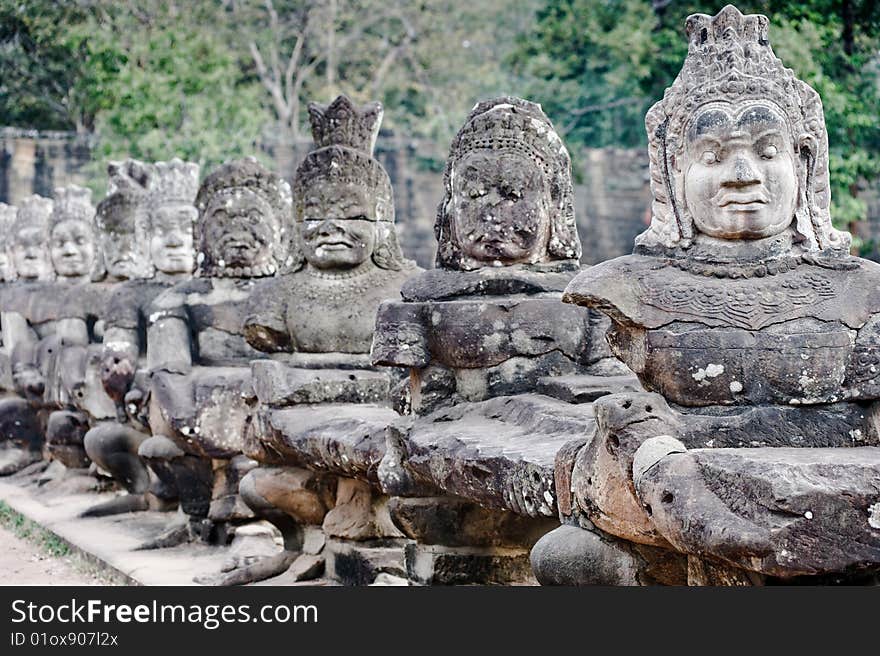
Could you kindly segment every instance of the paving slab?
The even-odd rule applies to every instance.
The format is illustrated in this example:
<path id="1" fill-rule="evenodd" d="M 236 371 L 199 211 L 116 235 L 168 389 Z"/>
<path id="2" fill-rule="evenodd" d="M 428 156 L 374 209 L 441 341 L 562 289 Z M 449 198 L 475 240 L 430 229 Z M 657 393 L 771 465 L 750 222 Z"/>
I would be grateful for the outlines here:
<path id="1" fill-rule="evenodd" d="M 78 516 L 82 511 L 117 494 L 113 492 L 76 492 L 64 494 L 50 494 L 38 487 L 33 479 L 8 479 L 0 481 L 0 499 L 14 510 L 56 535 L 87 560 L 102 568 L 114 579 L 129 585 L 150 585 L 183 586 L 195 585 L 193 577 L 217 573 L 222 565 L 232 554 L 231 547 L 215 546 L 197 542 L 160 550 L 136 551 L 136 547 L 147 540 L 156 537 L 176 519 L 176 513 L 149 511 L 122 514 L 108 517 L 83 518 Z M 288 582 L 282 575 L 262 584 L 284 584 Z M 55 492 L 61 492 L 60 486 L 56 486 Z"/>

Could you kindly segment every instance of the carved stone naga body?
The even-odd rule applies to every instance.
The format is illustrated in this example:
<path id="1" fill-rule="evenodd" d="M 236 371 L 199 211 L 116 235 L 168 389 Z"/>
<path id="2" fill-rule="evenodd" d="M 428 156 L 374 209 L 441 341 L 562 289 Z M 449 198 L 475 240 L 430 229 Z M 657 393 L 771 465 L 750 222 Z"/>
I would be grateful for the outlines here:
<path id="1" fill-rule="evenodd" d="M 545 537 L 532 554 L 541 579 L 550 582 L 674 582 L 746 584 L 805 576 L 814 581 L 856 581 L 875 576 L 880 567 L 880 455 L 876 416 L 880 382 L 880 265 L 848 255 L 850 237 L 830 225 L 827 135 L 820 97 L 777 59 L 769 43 L 767 18 L 726 7 L 714 17 L 697 13 L 687 20 L 689 51 L 680 75 L 646 117 L 654 200 L 651 226 L 636 239 L 635 253 L 594 266 L 570 282 L 564 300 L 604 311 L 613 321 L 607 337 L 616 355 L 635 371 L 650 393 L 614 395 L 597 401 L 598 434 L 557 460 L 557 489 L 572 491 L 559 501 L 565 526 Z M 619 557 L 631 564 L 611 575 L 600 566 Z M 623 539 L 617 546 L 594 538 L 581 527 Z"/>

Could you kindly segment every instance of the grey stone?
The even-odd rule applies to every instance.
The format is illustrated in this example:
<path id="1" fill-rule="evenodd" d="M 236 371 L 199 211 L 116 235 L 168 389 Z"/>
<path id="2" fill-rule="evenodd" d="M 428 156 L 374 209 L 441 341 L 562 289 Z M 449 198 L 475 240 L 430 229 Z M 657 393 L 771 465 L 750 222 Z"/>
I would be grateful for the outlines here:
<path id="1" fill-rule="evenodd" d="M 543 585 L 638 585 L 638 561 L 629 552 L 592 532 L 573 526 L 563 525 L 543 536 L 532 548 L 530 556 L 532 568 L 537 579 Z"/>

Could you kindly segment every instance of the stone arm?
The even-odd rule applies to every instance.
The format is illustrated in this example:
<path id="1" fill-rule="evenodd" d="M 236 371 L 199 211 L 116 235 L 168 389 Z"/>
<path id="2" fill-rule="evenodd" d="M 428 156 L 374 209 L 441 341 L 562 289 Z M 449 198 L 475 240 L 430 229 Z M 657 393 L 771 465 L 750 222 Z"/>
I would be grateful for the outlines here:
<path id="1" fill-rule="evenodd" d="M 283 289 L 276 279 L 270 279 L 258 285 L 252 294 L 247 306 L 243 326 L 243 333 L 248 344 L 259 351 L 269 353 L 291 353 L 297 350 L 294 338 L 291 334 L 286 321 L 287 302 Z"/>
<path id="2" fill-rule="evenodd" d="M 150 372 L 162 371 L 185 374 L 192 370 L 193 362 L 193 341 L 185 306 L 179 306 L 171 309 L 157 309 L 150 314 L 148 322 L 147 343 L 147 366 Z"/>
<path id="3" fill-rule="evenodd" d="M 3 347 L 9 359 L 8 365 L 12 380 L 12 388 L 25 398 L 34 400 L 41 399 L 45 388 L 46 380 L 40 369 L 38 356 L 40 339 L 37 333 L 29 324 L 25 317 L 16 312 L 3 312 L 2 317 Z"/>

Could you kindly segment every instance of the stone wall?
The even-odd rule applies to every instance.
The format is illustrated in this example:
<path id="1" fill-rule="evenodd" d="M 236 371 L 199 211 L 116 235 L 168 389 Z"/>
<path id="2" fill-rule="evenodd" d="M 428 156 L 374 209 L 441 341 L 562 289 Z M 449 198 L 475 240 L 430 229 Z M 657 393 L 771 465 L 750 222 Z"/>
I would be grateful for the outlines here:
<path id="1" fill-rule="evenodd" d="M 647 158 L 640 150 L 596 149 L 574 154 L 576 209 L 584 250 L 583 262 L 594 263 L 630 252 L 633 238 L 646 224 L 650 205 Z M 447 151 L 436 144 L 414 140 L 383 132 L 377 144 L 376 153 L 391 177 L 396 199 L 396 211 L 401 243 L 406 254 L 424 267 L 433 267 L 434 247 L 433 223 L 437 205 L 442 197 L 442 170 Z M 51 197 L 53 188 L 71 183 L 84 184 L 91 171 L 87 167 L 91 160 L 92 139 L 71 133 L 30 131 L 3 127 L 0 131 L 0 201 L 14 204 L 32 192 Z M 258 147 L 275 164 L 274 168 L 286 178 L 291 179 L 298 163 L 309 149 L 311 141 L 304 139 L 295 142 L 265 142 Z"/>

